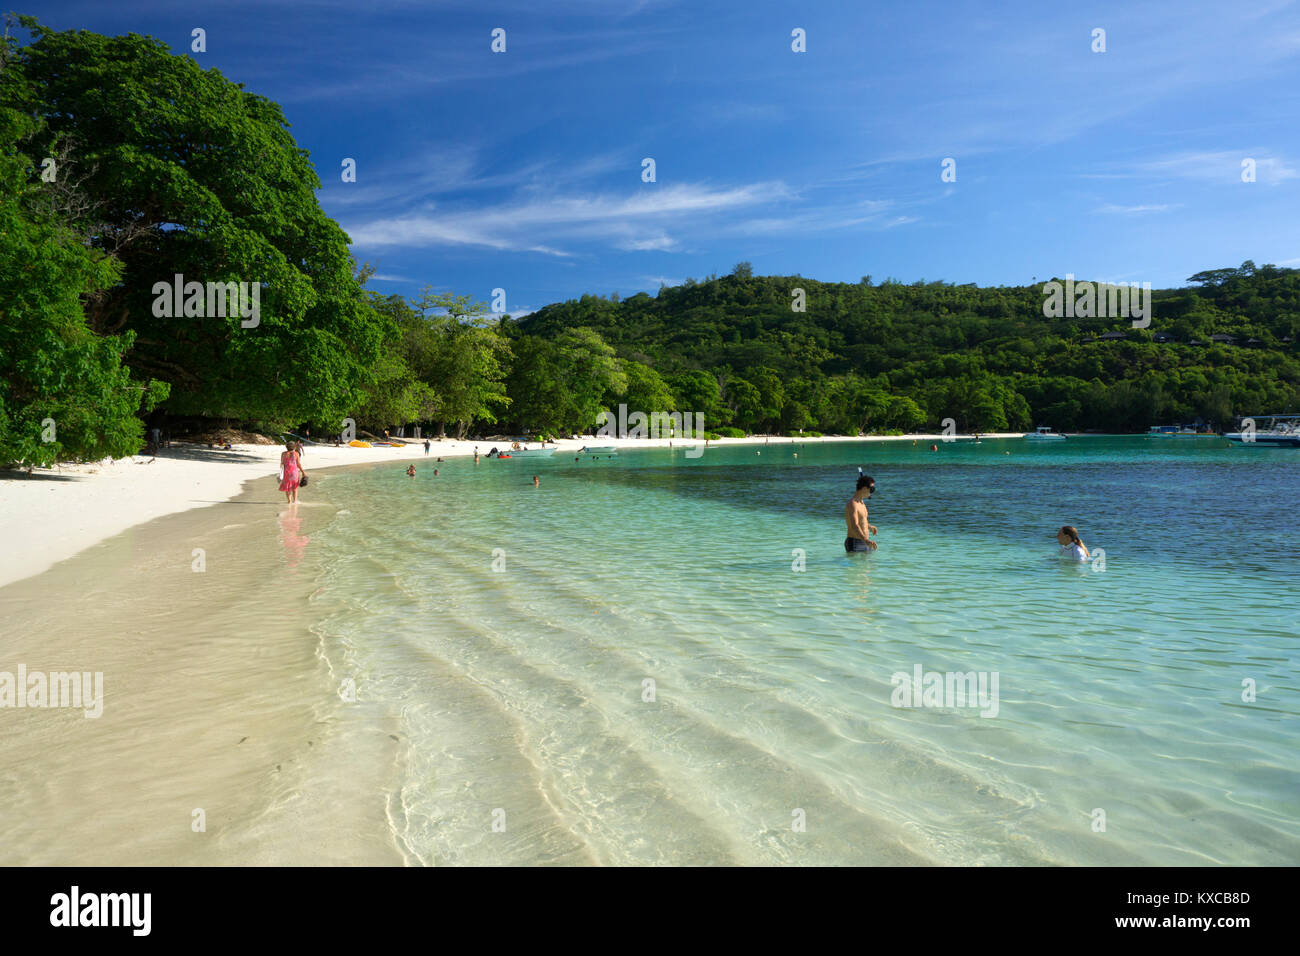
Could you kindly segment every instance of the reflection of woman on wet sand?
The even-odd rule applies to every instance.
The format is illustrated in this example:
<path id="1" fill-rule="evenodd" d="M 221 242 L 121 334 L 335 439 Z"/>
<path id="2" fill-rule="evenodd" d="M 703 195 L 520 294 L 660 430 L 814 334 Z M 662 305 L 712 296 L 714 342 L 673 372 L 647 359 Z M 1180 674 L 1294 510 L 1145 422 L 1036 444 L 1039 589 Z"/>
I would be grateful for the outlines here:
<path id="1" fill-rule="evenodd" d="M 306 546 L 310 541 L 310 537 L 300 534 L 301 519 L 295 511 L 282 512 L 280 516 L 281 540 L 285 549 L 286 562 L 289 568 L 296 568 L 303 558 Z"/>

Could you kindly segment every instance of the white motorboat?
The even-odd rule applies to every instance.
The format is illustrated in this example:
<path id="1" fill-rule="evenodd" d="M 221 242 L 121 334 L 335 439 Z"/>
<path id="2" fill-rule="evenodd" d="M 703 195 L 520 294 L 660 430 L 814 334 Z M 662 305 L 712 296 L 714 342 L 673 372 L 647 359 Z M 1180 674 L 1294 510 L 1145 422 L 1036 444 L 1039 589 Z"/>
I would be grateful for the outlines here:
<path id="1" fill-rule="evenodd" d="M 1041 441 L 1056 440 L 1063 440 L 1067 437 L 1065 435 L 1053 432 L 1049 426 L 1039 426 L 1034 433 L 1028 433 L 1023 436 L 1027 440 Z"/>
<path id="2" fill-rule="evenodd" d="M 1300 447 L 1300 415 L 1291 414 L 1287 415 L 1268 415 L 1250 416 L 1242 418 L 1241 430 L 1223 436 L 1232 441 L 1246 446 L 1261 447 Z"/>

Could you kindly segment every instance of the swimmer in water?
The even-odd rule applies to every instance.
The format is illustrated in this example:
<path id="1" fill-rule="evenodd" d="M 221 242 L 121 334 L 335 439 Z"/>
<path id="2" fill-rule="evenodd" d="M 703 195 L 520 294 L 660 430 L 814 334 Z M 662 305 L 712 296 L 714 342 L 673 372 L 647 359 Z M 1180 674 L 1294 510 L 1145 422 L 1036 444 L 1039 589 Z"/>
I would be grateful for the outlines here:
<path id="1" fill-rule="evenodd" d="M 1079 537 L 1077 530 L 1074 526 L 1065 525 L 1060 528 L 1056 536 L 1060 549 L 1060 556 L 1069 560 L 1083 562 L 1089 560 L 1089 554 L 1088 550 Z"/>
<path id="2" fill-rule="evenodd" d="M 875 551 L 878 545 L 870 540 L 870 535 L 875 534 L 878 530 L 868 522 L 868 512 L 866 501 L 874 491 L 874 479 L 870 476 L 860 473 L 857 482 L 855 494 L 847 503 L 845 509 L 845 518 L 848 533 L 844 543 L 846 553 Z"/>
<path id="3" fill-rule="evenodd" d="M 416 473 L 415 469 L 413 465 L 408 467 L 406 472 L 407 476 L 411 477 L 415 477 Z"/>
<path id="4" fill-rule="evenodd" d="M 540 487 L 540 480 L 538 476 L 534 475 L 532 479 L 532 483 L 534 487 Z"/>

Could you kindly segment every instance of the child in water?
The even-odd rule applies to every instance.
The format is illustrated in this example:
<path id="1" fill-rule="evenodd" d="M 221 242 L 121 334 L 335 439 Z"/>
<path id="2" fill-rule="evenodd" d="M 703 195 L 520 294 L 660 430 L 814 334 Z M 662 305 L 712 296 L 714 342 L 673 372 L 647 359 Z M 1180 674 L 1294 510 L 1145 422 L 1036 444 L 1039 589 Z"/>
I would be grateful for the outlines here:
<path id="1" fill-rule="evenodd" d="M 1083 562 L 1089 560 L 1089 551 L 1081 540 L 1075 527 L 1067 525 L 1061 527 L 1056 536 L 1060 549 L 1060 557 L 1070 560 Z"/>

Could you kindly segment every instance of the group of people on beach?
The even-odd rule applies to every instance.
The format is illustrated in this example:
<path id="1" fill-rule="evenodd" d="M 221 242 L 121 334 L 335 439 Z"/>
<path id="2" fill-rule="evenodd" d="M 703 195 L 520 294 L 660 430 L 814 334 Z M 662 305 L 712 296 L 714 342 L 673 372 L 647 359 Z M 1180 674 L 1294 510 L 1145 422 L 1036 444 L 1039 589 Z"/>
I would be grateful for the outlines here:
<path id="1" fill-rule="evenodd" d="M 844 546 L 847 553 L 872 552 L 878 548 L 878 544 L 870 538 L 877 533 L 877 528 L 869 523 L 867 501 L 875 491 L 875 479 L 859 470 L 855 492 L 845 506 L 845 518 L 847 530 Z M 1090 553 L 1080 538 L 1077 529 L 1070 525 L 1063 525 L 1056 533 L 1060 557 L 1071 561 L 1082 562 L 1090 560 Z"/>

